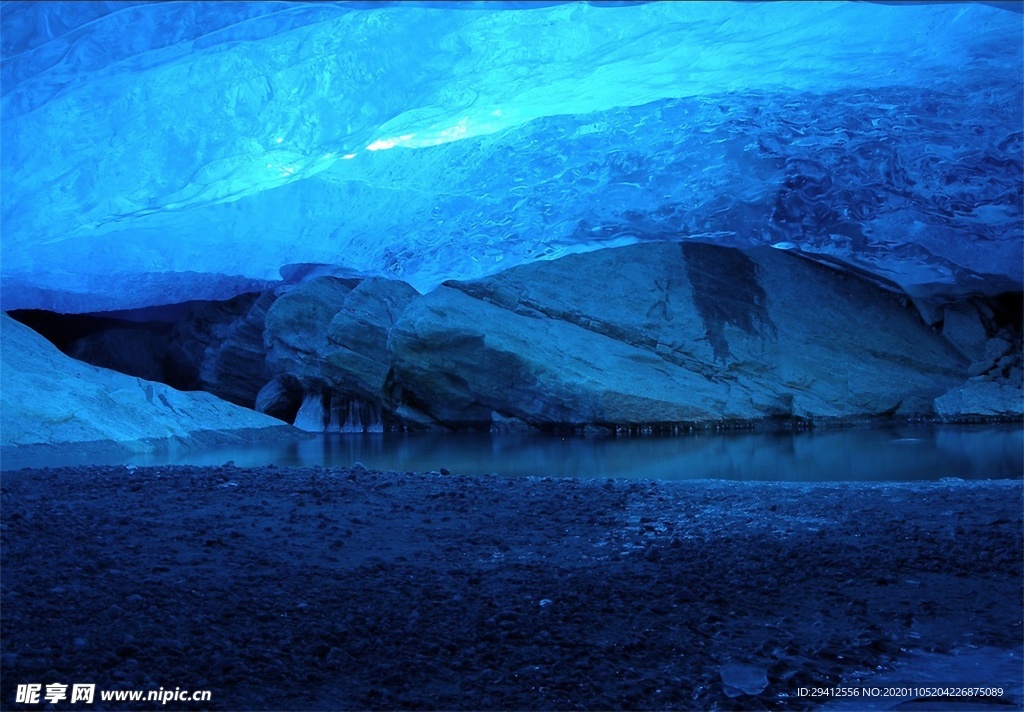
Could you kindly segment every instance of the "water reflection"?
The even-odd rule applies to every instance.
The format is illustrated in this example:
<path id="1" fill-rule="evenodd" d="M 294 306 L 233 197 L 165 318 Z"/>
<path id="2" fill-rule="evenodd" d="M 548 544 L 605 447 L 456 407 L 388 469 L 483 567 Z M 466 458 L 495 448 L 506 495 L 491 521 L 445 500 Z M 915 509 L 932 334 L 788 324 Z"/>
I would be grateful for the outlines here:
<path id="1" fill-rule="evenodd" d="M 403 472 L 438 470 L 443 467 L 455 474 L 499 473 L 512 476 L 652 478 L 664 480 L 711 479 L 778 481 L 915 481 L 954 477 L 967 480 L 1021 478 L 1024 473 L 1024 428 L 1014 426 L 923 426 L 788 433 L 723 434 L 609 439 L 529 435 L 413 434 L 333 434 L 301 442 L 192 451 L 183 450 L 133 457 L 132 463 L 140 465 L 182 464 L 219 465 L 232 460 L 237 466 L 347 466 L 359 461 L 368 468 Z M 116 460 L 101 463 L 93 456 L 90 464 L 113 464 Z M 86 463 L 56 463 L 49 459 L 46 465 Z"/>

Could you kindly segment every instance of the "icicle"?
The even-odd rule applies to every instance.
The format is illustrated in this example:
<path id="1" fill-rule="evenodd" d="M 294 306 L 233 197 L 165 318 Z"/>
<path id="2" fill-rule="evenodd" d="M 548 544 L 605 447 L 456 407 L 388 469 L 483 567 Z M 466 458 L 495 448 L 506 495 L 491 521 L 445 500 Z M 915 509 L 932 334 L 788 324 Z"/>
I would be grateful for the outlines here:
<path id="1" fill-rule="evenodd" d="M 321 394 L 307 393 L 293 423 L 296 428 L 310 432 L 324 432 L 327 428 L 328 413 L 324 406 L 324 398 Z"/>
<path id="2" fill-rule="evenodd" d="M 353 433 L 380 433 L 384 431 L 381 407 L 374 402 L 352 397 L 346 397 L 337 400 L 331 409 L 331 415 L 329 428 L 332 432 Z"/>

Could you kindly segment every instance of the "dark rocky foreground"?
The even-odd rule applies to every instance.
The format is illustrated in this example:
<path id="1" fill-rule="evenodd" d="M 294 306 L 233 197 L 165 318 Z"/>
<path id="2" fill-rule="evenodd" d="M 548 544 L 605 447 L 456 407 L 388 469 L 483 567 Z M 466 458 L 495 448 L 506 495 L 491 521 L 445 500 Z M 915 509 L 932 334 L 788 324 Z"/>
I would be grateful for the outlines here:
<path id="1" fill-rule="evenodd" d="M 1020 482 L 865 485 L 516 479 L 337 469 L 91 468 L 7 472 L 2 479 L 2 709 L 43 709 L 15 703 L 17 684 L 92 682 L 98 689 L 209 689 L 212 701 L 201 706 L 170 702 L 164 709 L 807 709 L 821 701 L 797 695 L 800 687 L 828 687 L 874 672 L 891 674 L 916 651 L 949 658 L 979 650 L 1012 651 L 1022 644 L 1022 514 Z M 1021 679 L 976 679 L 944 681 L 1008 687 L 992 708 L 1019 708 Z M 97 703 L 63 708 L 152 709 L 160 704 Z M 911 671 L 903 684 L 923 684 Z"/>

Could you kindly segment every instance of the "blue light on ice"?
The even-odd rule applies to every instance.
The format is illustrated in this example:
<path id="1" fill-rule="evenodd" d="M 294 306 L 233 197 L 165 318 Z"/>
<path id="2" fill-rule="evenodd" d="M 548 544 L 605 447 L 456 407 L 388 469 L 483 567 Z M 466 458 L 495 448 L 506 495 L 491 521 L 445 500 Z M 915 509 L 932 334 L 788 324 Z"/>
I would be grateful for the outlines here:
<path id="1" fill-rule="evenodd" d="M 529 260 L 638 240 L 690 238 L 740 245 L 781 245 L 867 270 L 918 291 L 983 283 L 1019 289 L 1022 282 L 1022 14 L 989 5 L 779 2 L 598 4 L 577 3 L 383 4 L 237 2 L 151 3 L 4 3 L 0 20 L 2 214 L 0 256 L 4 306 L 127 307 L 230 291 L 249 280 L 274 280 L 287 263 L 324 263 L 404 279 L 423 291 L 448 278 L 470 278 Z"/>

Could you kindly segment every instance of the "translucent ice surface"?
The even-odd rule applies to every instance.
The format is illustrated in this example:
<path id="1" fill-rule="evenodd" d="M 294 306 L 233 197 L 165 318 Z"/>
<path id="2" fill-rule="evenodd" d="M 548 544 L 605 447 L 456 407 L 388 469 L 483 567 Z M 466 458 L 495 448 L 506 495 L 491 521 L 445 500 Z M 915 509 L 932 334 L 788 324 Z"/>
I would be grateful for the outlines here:
<path id="1" fill-rule="evenodd" d="M 737 245 L 770 244 L 882 278 L 922 295 L 1022 288 L 1022 96 L 1024 16 L 1010 3 L 721 2 L 599 3 L 3 2 L 0 6 L 0 175 L 2 179 L 0 266 L 2 308 L 47 307 L 69 312 L 132 307 L 231 294 L 279 279 L 296 264 L 332 264 L 351 273 L 399 277 L 426 291 L 445 279 L 483 276 L 526 261 L 642 240 L 691 239 Z"/>

